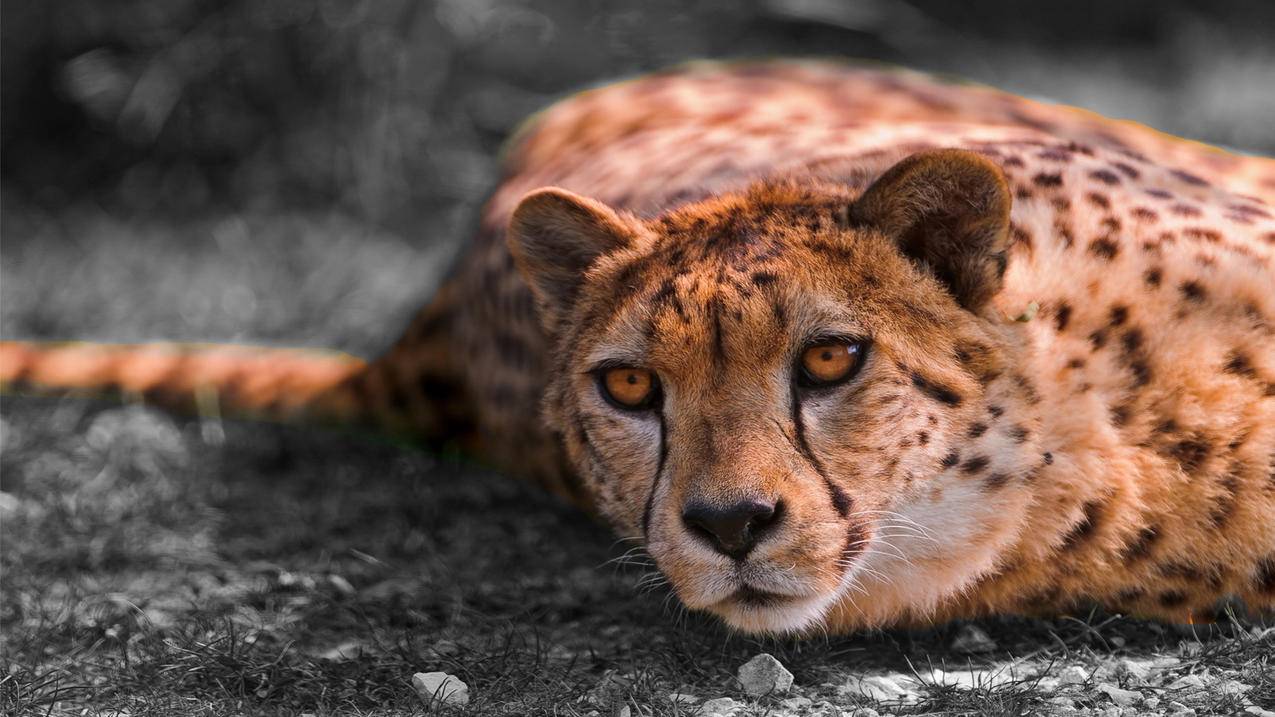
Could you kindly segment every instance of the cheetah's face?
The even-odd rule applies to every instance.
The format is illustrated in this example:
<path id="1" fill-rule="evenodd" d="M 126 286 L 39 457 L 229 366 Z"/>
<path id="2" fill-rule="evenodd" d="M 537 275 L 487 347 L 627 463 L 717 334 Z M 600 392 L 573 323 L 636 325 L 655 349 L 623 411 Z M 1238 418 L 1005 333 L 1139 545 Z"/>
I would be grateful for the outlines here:
<path id="1" fill-rule="evenodd" d="M 809 628 L 887 569 L 880 556 L 952 560 L 950 544 L 972 539 L 995 507 L 974 488 L 943 487 L 937 476 L 952 467 L 950 456 L 984 410 L 985 388 L 969 368 L 971 360 L 985 372 L 995 372 L 995 341 L 976 312 L 994 292 L 1003 269 L 1008 200 L 998 171 L 977 156 L 944 151 L 906 160 L 859 197 L 847 189 L 772 185 L 694 205 L 646 223 L 560 190 L 543 190 L 526 198 L 514 216 L 511 234 L 514 254 L 540 300 L 542 317 L 557 346 L 546 411 L 601 512 L 625 535 L 639 536 L 685 605 L 714 612 L 738 628 L 761 633 Z M 922 204 L 943 201 L 937 215 Z"/>

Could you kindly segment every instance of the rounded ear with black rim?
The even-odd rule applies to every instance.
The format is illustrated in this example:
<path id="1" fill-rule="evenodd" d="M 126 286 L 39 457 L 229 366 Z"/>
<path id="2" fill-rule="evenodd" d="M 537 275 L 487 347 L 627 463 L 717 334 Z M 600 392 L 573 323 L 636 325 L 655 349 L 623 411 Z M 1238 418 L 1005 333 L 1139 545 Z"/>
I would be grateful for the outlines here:
<path id="1" fill-rule="evenodd" d="M 524 196 L 512 215 L 507 236 L 508 245 L 519 271 L 530 286 L 540 308 L 542 322 L 549 331 L 569 312 L 577 297 L 586 272 L 602 255 L 634 245 L 636 228 L 603 203 L 554 187 L 532 191 Z"/>
<path id="2" fill-rule="evenodd" d="M 917 153 L 895 164 L 871 185 L 849 210 L 854 223 L 874 227 L 895 241 L 900 250 L 943 282 L 962 306 L 971 311 L 978 311 L 1000 290 L 1007 261 L 1011 196 L 1001 168 L 981 155 L 964 150 L 946 149 Z"/>

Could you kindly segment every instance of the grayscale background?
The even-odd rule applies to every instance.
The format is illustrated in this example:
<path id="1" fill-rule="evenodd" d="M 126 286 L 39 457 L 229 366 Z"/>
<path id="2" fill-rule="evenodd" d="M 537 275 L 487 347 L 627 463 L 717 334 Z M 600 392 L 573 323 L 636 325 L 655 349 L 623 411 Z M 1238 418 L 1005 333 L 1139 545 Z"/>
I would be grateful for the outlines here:
<path id="1" fill-rule="evenodd" d="M 909 0 L 0 0 L 0 338 L 219 341 L 329 347 L 371 356 L 395 339 L 461 247 L 497 174 L 500 144 L 525 116 L 578 89 L 695 58 L 806 56 L 868 58 L 958 76 L 1252 153 L 1275 153 L 1275 2 L 1227 0 Z M 1275 628 L 1268 624 L 1168 626 L 1089 611 L 1046 621 L 1013 618 L 804 641 L 747 638 L 679 609 L 650 566 L 602 527 L 539 492 L 458 459 L 343 431 L 171 417 L 142 406 L 5 395 L 0 401 L 0 714 L 180 715 L 437 714 L 410 686 L 414 672 L 445 671 L 470 684 L 468 715 L 690 715 L 712 697 L 737 700 L 740 715 L 1238 714 L 1251 705 L 1275 711 Z M 907 705 L 883 705 L 845 692 L 867 673 L 906 678 L 936 668 L 961 671 L 970 689 L 912 684 Z M 748 699 L 734 678 L 741 663 L 764 650 L 795 674 L 793 693 Z"/>

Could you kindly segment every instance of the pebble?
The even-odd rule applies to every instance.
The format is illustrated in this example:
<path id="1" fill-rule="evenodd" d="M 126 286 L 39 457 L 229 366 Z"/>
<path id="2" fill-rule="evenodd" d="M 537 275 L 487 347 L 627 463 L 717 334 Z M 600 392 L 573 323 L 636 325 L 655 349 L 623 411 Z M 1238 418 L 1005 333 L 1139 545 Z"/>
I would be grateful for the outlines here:
<path id="1" fill-rule="evenodd" d="M 891 701 L 914 702 L 918 698 L 906 685 L 911 682 L 911 678 L 905 675 L 872 675 L 861 677 L 852 677 L 838 690 L 845 694 L 856 695 L 879 701 Z"/>
<path id="2" fill-rule="evenodd" d="M 1135 681 L 1139 683 L 1145 683 L 1149 678 L 1151 671 L 1151 665 L 1146 663 L 1129 659 L 1122 659 L 1116 664 L 1115 674 L 1120 677 Z"/>
<path id="3" fill-rule="evenodd" d="M 1111 683 L 1101 683 L 1095 686 L 1096 690 L 1104 693 L 1117 705 L 1122 707 L 1131 706 L 1139 701 L 1142 697 L 1141 693 L 1136 691 L 1123 689 Z"/>
<path id="4" fill-rule="evenodd" d="M 1174 701 L 1168 702 L 1167 709 L 1169 715 L 1176 715 L 1180 717 L 1192 717 L 1197 714 L 1194 709 L 1180 702 Z"/>
<path id="5" fill-rule="evenodd" d="M 443 705 L 463 706 L 469 704 L 469 689 L 467 684 L 455 676 L 442 672 L 430 672 L 428 673 L 417 673 L 413 676 L 412 683 L 414 688 L 419 695 L 428 702 L 437 702 Z"/>
<path id="6" fill-rule="evenodd" d="M 959 628 L 950 645 L 952 650 L 967 654 L 983 654 L 997 650 L 997 643 L 981 628 L 972 624 L 965 624 Z"/>
<path id="7" fill-rule="evenodd" d="M 786 693 L 793 685 L 793 676 L 778 660 L 768 653 L 761 653 L 750 660 L 739 668 L 737 675 L 744 692 L 753 697 L 776 693 Z"/>
<path id="8" fill-rule="evenodd" d="M 737 712 L 746 708 L 746 704 L 735 700 L 729 697 L 721 697 L 707 700 L 701 705 L 699 711 L 695 713 L 700 717 L 730 717 Z"/>
<path id="9" fill-rule="evenodd" d="M 1180 677 L 1168 685 L 1168 688 L 1176 690 L 1185 689 L 1202 689 L 1206 687 L 1206 681 L 1198 675 L 1194 674 L 1188 674 Z"/>
<path id="10" fill-rule="evenodd" d="M 1070 665 L 1060 670 L 1057 676 L 1061 684 L 1068 684 L 1073 685 L 1086 683 L 1089 679 L 1089 673 L 1083 668 L 1077 665 Z"/>
<path id="11" fill-rule="evenodd" d="M 781 701 L 780 705 L 785 709 L 797 711 L 803 710 L 810 707 L 813 703 L 811 699 L 804 697 L 787 698 Z"/>
<path id="12" fill-rule="evenodd" d="M 871 708 L 863 707 L 842 713 L 842 717 L 880 717 L 879 713 Z"/>

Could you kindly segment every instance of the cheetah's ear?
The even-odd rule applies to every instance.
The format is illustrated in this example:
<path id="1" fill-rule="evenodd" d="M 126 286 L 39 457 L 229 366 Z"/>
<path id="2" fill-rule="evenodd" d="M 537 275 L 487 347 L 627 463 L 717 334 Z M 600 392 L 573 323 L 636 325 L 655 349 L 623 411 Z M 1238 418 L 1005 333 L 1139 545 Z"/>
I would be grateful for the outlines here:
<path id="1" fill-rule="evenodd" d="M 879 229 L 894 240 L 903 253 L 926 268 L 945 284 L 961 305 L 972 312 L 982 308 L 1000 289 L 1006 267 L 1011 198 L 1006 180 L 998 165 L 970 151 L 946 149 L 916 153 L 894 165 L 870 186 L 849 211 L 853 221 Z"/>
<path id="2" fill-rule="evenodd" d="M 511 217 L 507 240 L 517 267 L 530 286 L 540 307 L 542 321 L 550 332 L 574 303 L 587 270 L 600 257 L 613 251 L 633 245 L 636 229 L 605 204 L 556 187 L 532 191 L 522 199 Z"/>

